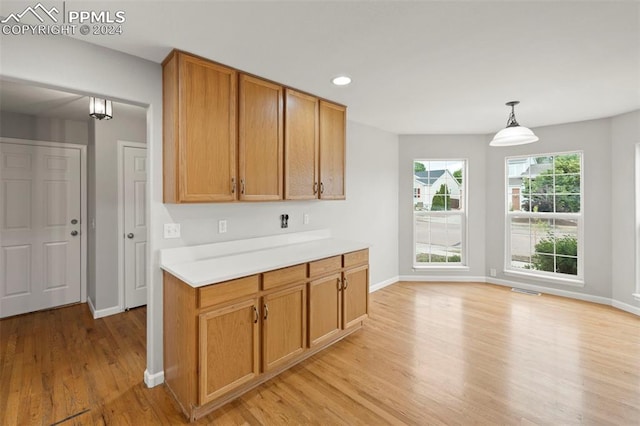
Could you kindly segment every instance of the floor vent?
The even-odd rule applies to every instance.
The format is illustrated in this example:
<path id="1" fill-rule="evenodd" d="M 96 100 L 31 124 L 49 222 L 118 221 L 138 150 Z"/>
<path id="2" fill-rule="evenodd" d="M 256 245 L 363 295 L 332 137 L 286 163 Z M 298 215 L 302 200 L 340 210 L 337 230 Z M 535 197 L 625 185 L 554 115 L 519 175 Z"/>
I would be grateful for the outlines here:
<path id="1" fill-rule="evenodd" d="M 512 288 L 511 291 L 513 292 L 531 295 L 541 296 L 541 293 L 536 291 L 526 289 L 516 288 Z"/>

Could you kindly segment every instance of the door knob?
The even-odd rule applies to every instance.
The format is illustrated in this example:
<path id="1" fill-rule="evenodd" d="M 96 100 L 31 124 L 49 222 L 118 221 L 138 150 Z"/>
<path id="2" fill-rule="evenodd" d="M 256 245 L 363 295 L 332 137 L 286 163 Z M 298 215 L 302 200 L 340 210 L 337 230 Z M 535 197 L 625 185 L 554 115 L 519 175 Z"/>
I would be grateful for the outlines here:
<path id="1" fill-rule="evenodd" d="M 70 232 L 71 236 L 76 236 L 78 235 L 78 231 L 74 230 Z"/>
<path id="2" fill-rule="evenodd" d="M 127 238 L 132 239 L 134 238 L 134 234 L 132 233 L 128 233 L 127 236 Z"/>

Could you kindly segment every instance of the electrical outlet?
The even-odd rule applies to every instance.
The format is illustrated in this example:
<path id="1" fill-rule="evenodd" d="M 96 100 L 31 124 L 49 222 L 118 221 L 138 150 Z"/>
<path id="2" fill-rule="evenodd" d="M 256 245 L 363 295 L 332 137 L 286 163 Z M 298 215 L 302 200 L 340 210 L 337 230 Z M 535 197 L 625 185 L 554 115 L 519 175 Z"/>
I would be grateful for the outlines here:
<path id="1" fill-rule="evenodd" d="M 492 277 L 496 277 L 497 272 L 495 268 L 491 268 L 490 271 L 490 276 Z"/>
<path id="2" fill-rule="evenodd" d="M 303 216 L 303 224 L 305 225 L 309 224 L 309 214 L 305 213 Z"/>
<path id="3" fill-rule="evenodd" d="M 221 233 L 226 233 L 227 231 L 227 220 L 219 220 L 218 225 L 218 232 Z"/>
<path id="4" fill-rule="evenodd" d="M 288 214 L 281 214 L 280 217 L 281 224 L 281 228 L 288 228 L 288 224 L 289 216 Z"/>
<path id="5" fill-rule="evenodd" d="M 168 224 L 164 224 L 164 239 L 180 238 L 181 231 L 180 230 L 180 224 L 176 223 L 166 223 Z"/>

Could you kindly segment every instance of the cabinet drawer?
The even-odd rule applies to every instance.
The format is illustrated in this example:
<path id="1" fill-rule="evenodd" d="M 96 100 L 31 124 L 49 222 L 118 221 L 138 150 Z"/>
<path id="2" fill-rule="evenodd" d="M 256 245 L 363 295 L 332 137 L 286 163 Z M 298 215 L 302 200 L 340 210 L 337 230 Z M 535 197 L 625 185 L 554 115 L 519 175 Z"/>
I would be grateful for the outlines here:
<path id="1" fill-rule="evenodd" d="M 309 277 L 313 277 L 322 275 L 328 273 L 334 272 L 340 270 L 342 266 L 342 256 L 336 256 L 312 262 L 309 263 Z"/>
<path id="2" fill-rule="evenodd" d="M 264 273 L 262 286 L 263 290 L 268 290 L 282 285 L 294 283 L 299 281 L 303 281 L 306 277 L 306 264 L 301 264 Z"/>
<path id="3" fill-rule="evenodd" d="M 199 304 L 199 308 L 205 308 L 253 294 L 259 292 L 259 275 L 254 275 L 204 287 L 200 288 L 198 298 Z"/>
<path id="4" fill-rule="evenodd" d="M 344 255 L 344 267 L 347 268 L 352 266 L 357 265 L 368 263 L 369 255 L 369 249 L 361 250 L 345 254 Z"/>

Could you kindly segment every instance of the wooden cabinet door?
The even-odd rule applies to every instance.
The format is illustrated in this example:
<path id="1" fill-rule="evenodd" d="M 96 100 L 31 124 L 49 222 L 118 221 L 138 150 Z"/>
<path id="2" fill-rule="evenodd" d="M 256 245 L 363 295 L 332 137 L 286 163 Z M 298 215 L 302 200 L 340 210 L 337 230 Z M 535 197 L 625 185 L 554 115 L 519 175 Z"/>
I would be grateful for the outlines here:
<path id="1" fill-rule="evenodd" d="M 324 101 L 320 101 L 319 106 L 319 118 L 320 128 L 319 135 L 320 157 L 320 171 L 319 175 L 320 185 L 320 199 L 345 199 L 345 195 L 346 119 L 346 107 Z"/>
<path id="2" fill-rule="evenodd" d="M 306 348 L 307 313 L 306 308 L 306 283 L 302 284 L 263 296 L 262 318 L 263 336 L 263 371 L 267 371 L 301 354 Z"/>
<path id="3" fill-rule="evenodd" d="M 248 75 L 240 74 L 239 90 L 239 200 L 281 200 L 283 196 L 283 87 Z"/>
<path id="4" fill-rule="evenodd" d="M 318 98 L 289 89 L 285 89 L 285 199 L 314 199 L 318 197 L 319 186 L 318 179 L 318 139 L 319 135 L 318 122 Z"/>
<path id="5" fill-rule="evenodd" d="M 199 400 L 200 406 L 236 388 L 258 376 L 259 372 L 259 317 L 256 297 L 248 300 L 200 314 L 199 319 L 200 348 L 199 389 Z"/>
<path id="6" fill-rule="evenodd" d="M 356 324 L 365 319 L 368 315 L 369 278 L 368 275 L 368 265 L 364 265 L 344 272 L 343 285 L 343 328 L 348 328 Z"/>
<path id="7" fill-rule="evenodd" d="M 336 334 L 340 332 L 341 328 L 341 273 L 336 273 L 309 283 L 309 336 L 310 346 L 312 347 L 329 339 Z"/>
<path id="8" fill-rule="evenodd" d="M 236 159 L 236 134 L 237 74 L 235 70 L 184 54 L 179 54 L 179 137 L 178 151 L 179 202 L 197 202 L 230 201 L 235 199 Z"/>

